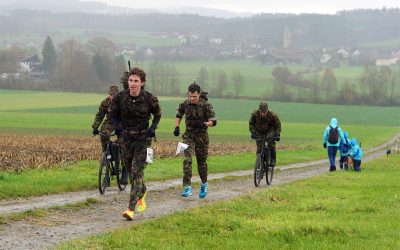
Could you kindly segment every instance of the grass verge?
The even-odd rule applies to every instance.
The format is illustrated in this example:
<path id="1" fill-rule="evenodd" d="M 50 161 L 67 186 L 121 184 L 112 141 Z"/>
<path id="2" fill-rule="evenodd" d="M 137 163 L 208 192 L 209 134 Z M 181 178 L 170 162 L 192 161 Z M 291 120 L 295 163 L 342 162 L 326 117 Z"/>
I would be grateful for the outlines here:
<path id="1" fill-rule="evenodd" d="M 400 185 L 397 178 L 400 165 L 400 159 L 397 155 L 388 159 L 382 158 L 363 165 L 363 171 L 359 173 L 351 171 L 331 173 L 309 179 L 250 193 L 229 201 L 198 207 L 189 211 L 179 212 L 169 216 L 134 225 L 129 229 L 123 229 L 65 243 L 58 248 L 63 249 L 127 249 L 133 246 L 142 249 L 281 249 L 398 249 L 400 245 L 398 238 L 400 214 Z M 140 231 L 140 237 L 136 236 Z"/>
<path id="2" fill-rule="evenodd" d="M 57 167 L 46 169 L 36 169 L 24 171 L 20 173 L 8 172 L 0 172 L 0 200 L 22 197 L 28 197 L 83 190 L 96 189 L 98 186 L 98 161 L 80 161 L 82 162 L 61 167 Z M 234 155 L 216 156 L 210 157 L 208 161 L 209 169 L 209 173 L 216 173 L 252 169 L 255 161 L 255 152 Z M 158 160 L 153 164 L 148 164 L 145 170 L 145 181 L 153 181 L 164 180 L 182 177 L 182 168 L 183 156 L 181 157 Z M 300 154 L 298 150 L 294 151 L 286 150 L 278 152 L 278 167 L 287 164 L 312 160 L 324 157 L 326 153 L 322 150 L 309 148 Z M 197 166 L 195 162 L 193 164 L 193 175 L 197 176 Z M 112 180 L 111 185 L 116 185 L 116 181 Z"/>

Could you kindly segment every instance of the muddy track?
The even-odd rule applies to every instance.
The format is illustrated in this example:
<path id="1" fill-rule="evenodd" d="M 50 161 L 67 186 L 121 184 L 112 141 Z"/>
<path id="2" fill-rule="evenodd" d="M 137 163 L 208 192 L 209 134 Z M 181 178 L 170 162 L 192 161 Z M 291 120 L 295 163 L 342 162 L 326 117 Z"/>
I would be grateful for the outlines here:
<path id="1" fill-rule="evenodd" d="M 44 217 L 25 219 L 21 221 L 13 222 L 0 226 L 0 249 L 34 249 L 51 248 L 64 241 L 84 237 L 88 235 L 129 226 L 135 223 L 140 223 L 149 219 L 164 216 L 174 212 L 228 199 L 253 191 L 263 190 L 268 187 L 254 188 L 252 170 L 209 175 L 209 193 L 205 199 L 198 199 L 198 186 L 194 187 L 193 197 L 185 198 L 180 197 L 181 187 L 181 179 L 177 179 L 160 182 L 147 182 L 149 192 L 147 196 L 147 209 L 143 214 L 137 213 L 133 222 L 127 221 L 121 217 L 121 212 L 126 209 L 129 192 L 119 192 L 116 188 L 107 190 L 106 195 L 100 196 L 97 190 L 78 192 L 25 199 L 0 202 L 0 214 L 6 214 L 24 211 L 37 208 L 46 208 L 56 205 L 61 205 L 79 202 L 91 197 L 95 198 L 100 201 L 88 207 L 76 210 L 70 209 L 62 209 L 54 210 L 48 215 Z M 304 163 L 294 164 L 279 167 L 280 171 L 274 176 L 273 186 L 278 185 L 328 172 L 327 160 L 321 160 Z M 364 162 L 383 155 L 387 144 L 392 144 L 400 135 L 398 133 L 394 138 L 382 145 L 371 150 L 365 150 Z M 228 176 L 236 176 L 236 178 L 220 179 Z M 199 179 L 195 177 L 193 181 L 198 183 Z"/>

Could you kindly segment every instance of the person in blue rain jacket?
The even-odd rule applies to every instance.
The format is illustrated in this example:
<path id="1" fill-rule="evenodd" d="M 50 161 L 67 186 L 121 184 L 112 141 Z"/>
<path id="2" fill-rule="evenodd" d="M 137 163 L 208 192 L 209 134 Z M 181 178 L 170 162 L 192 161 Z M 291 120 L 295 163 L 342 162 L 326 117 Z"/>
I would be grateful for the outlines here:
<path id="1" fill-rule="evenodd" d="M 351 144 L 349 139 L 348 138 L 348 132 L 344 131 L 343 134 L 345 139 L 345 143 L 344 144 L 341 140 L 339 147 L 340 158 L 339 163 L 340 169 L 344 169 L 343 168 L 347 170 L 348 168 L 348 156 L 351 149 Z"/>
<path id="2" fill-rule="evenodd" d="M 329 171 L 336 171 L 335 158 L 341 141 L 344 143 L 346 143 L 342 129 L 338 126 L 338 121 L 336 118 L 332 118 L 329 126 L 327 126 L 324 132 L 323 139 L 323 144 L 324 148 L 327 148 L 328 156 L 329 161 L 330 165 Z"/>
<path id="3" fill-rule="evenodd" d="M 353 138 L 349 141 L 351 141 L 351 144 L 352 148 L 349 154 L 349 156 L 353 158 L 353 164 L 354 170 L 360 172 L 361 170 L 362 151 L 362 148 L 360 147 L 356 138 Z"/>

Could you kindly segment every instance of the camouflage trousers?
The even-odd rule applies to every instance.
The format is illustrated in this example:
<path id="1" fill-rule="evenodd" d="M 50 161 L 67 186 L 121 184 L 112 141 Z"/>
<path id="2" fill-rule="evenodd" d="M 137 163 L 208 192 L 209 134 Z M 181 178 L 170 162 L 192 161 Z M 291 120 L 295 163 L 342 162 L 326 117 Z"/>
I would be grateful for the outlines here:
<path id="1" fill-rule="evenodd" d="M 150 145 L 146 137 L 145 133 L 142 134 L 130 135 L 124 132 L 121 139 L 121 147 L 122 151 L 121 156 L 123 163 L 126 167 L 128 172 L 131 185 L 130 197 L 129 204 L 130 209 L 134 210 L 137 202 L 143 196 L 146 191 L 146 187 L 144 181 L 144 170 L 147 164 L 146 161 L 147 147 Z"/>
<path id="2" fill-rule="evenodd" d="M 197 163 L 198 172 L 202 182 L 207 182 L 208 168 L 206 160 L 207 160 L 208 154 L 209 143 L 209 139 L 207 131 L 190 131 L 186 130 L 182 137 L 183 139 L 183 143 L 190 145 L 184 152 L 185 158 L 183 164 L 183 186 L 187 186 L 191 185 L 192 171 L 192 156 L 195 155 Z"/>
<path id="3" fill-rule="evenodd" d="M 110 135 L 114 129 L 113 125 L 111 124 L 103 124 L 100 129 L 101 133 Z M 101 135 L 100 136 L 100 140 L 103 153 L 106 149 L 107 143 L 109 141 L 109 137 Z"/>
<path id="4" fill-rule="evenodd" d="M 271 149 L 276 150 L 276 143 L 274 139 L 270 139 L 272 140 L 268 140 L 268 144 Z M 257 136 L 265 136 L 269 138 L 273 138 L 275 136 L 275 132 L 273 131 L 271 132 L 266 133 L 268 134 L 257 134 Z M 262 145 L 262 141 L 260 140 L 256 140 L 257 148 L 257 152 L 255 153 L 259 154 L 261 151 Z"/>

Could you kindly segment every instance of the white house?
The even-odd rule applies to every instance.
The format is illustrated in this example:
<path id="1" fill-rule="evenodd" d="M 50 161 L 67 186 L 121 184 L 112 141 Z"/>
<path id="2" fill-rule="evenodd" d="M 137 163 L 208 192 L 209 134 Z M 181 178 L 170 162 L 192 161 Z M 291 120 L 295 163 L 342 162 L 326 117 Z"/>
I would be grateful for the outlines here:
<path id="1" fill-rule="evenodd" d="M 41 63 L 37 55 L 35 55 L 21 61 L 20 64 L 20 72 L 30 72 L 36 67 L 41 64 Z"/>

